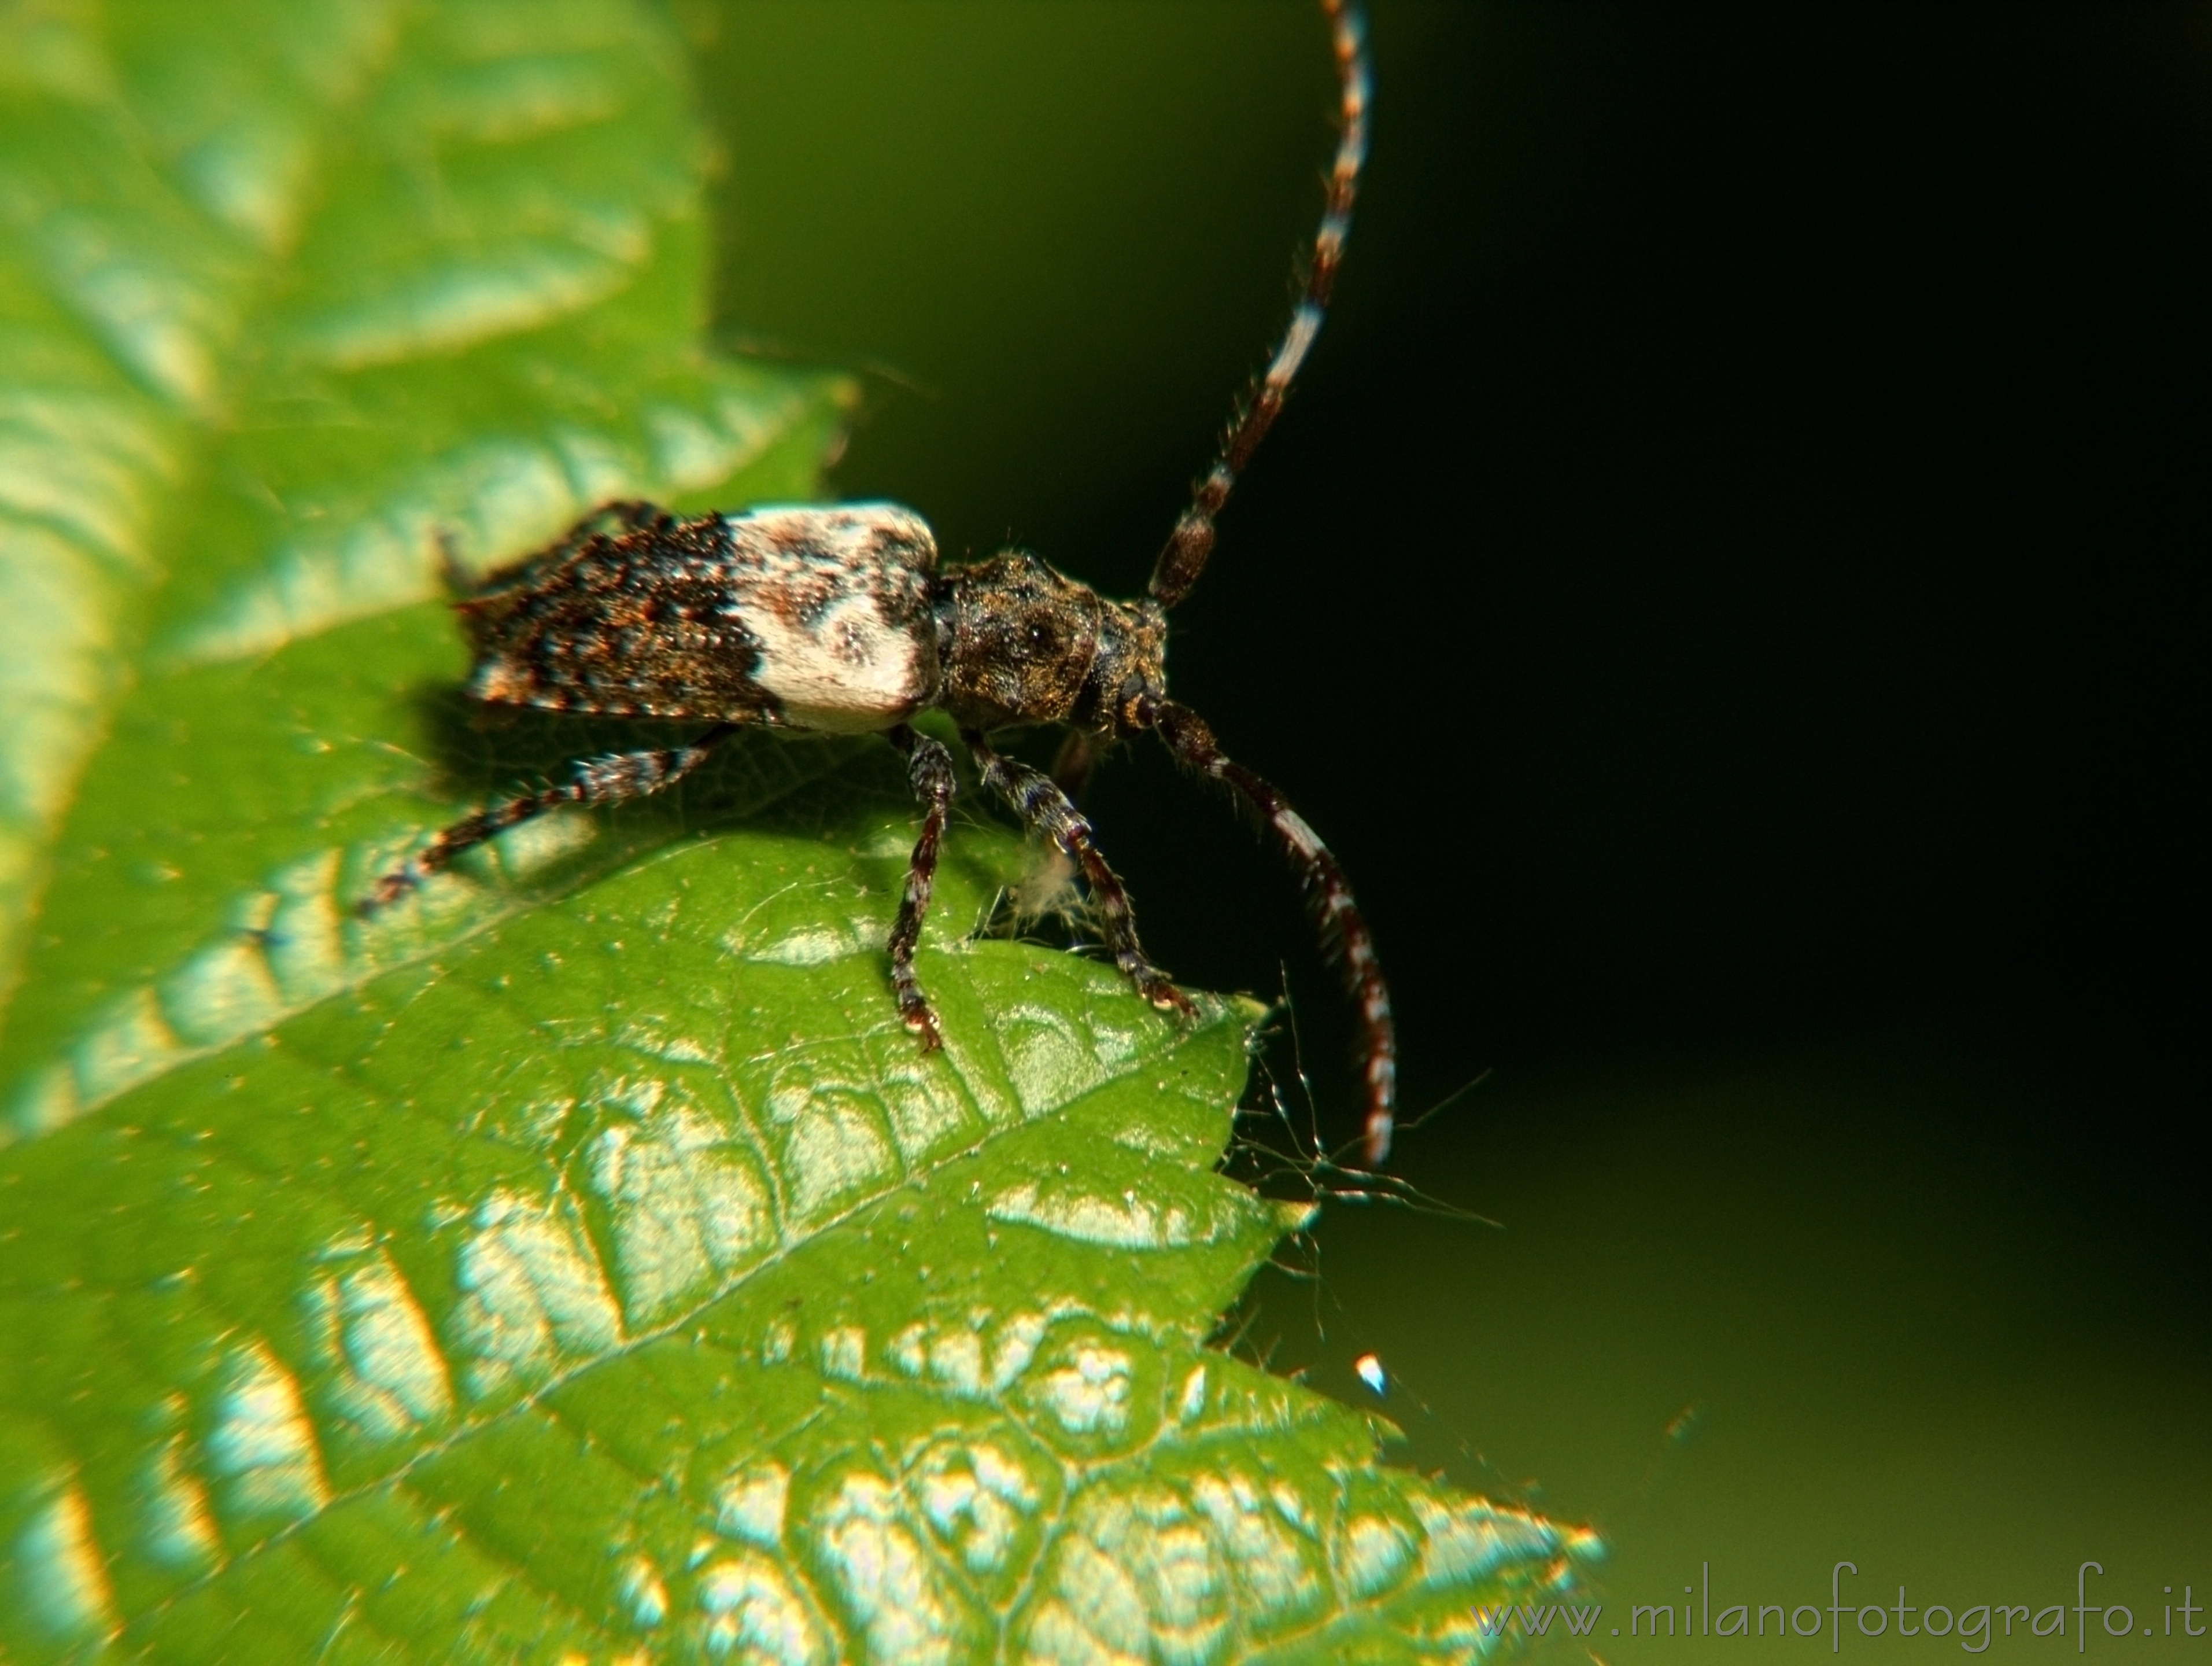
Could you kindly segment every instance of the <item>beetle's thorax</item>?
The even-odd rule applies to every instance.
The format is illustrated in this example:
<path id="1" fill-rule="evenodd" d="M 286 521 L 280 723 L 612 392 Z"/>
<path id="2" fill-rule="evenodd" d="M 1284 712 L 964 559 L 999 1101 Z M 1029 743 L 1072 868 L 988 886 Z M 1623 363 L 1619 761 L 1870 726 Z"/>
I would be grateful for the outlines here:
<path id="1" fill-rule="evenodd" d="M 1164 695 L 1165 617 L 1157 603 L 1114 603 L 1024 552 L 1005 552 L 988 561 L 945 573 L 937 610 L 944 706 L 962 726 L 986 731 L 1018 723 L 1061 722 L 1112 733 L 1129 730 L 1139 699 Z"/>

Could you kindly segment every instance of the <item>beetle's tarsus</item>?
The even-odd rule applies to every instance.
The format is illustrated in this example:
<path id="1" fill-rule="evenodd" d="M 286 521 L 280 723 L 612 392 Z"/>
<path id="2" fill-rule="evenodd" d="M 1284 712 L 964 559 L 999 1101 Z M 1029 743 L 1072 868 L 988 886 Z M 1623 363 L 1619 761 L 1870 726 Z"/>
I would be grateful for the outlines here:
<path id="1" fill-rule="evenodd" d="M 1192 1000 L 1171 982 L 1162 980 L 1139 984 L 1139 991 L 1153 1007 L 1162 1011 L 1172 1011 L 1183 1018 L 1194 1019 L 1198 1011 Z"/>
<path id="2" fill-rule="evenodd" d="M 380 879 L 372 891 L 356 903 L 354 912 L 360 919 L 371 919 L 385 909 L 413 892 L 420 885 L 422 876 L 411 860 Z"/>
<path id="3" fill-rule="evenodd" d="M 907 1028 L 915 1033 L 924 1054 L 939 1051 L 943 1046 L 941 1031 L 933 1012 L 924 1000 L 912 1007 L 902 1006 L 902 1018 Z"/>

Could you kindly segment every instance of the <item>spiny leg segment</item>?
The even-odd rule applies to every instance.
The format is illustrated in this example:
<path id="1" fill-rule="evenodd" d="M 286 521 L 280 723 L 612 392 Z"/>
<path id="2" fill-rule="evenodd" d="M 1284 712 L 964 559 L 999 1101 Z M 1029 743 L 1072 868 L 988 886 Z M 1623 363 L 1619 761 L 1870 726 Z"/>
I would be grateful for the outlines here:
<path id="1" fill-rule="evenodd" d="M 926 1051 L 939 1049 L 943 1042 L 935 1016 L 921 988 L 914 967 L 914 957 L 933 892 L 935 871 L 956 781 L 951 755 L 942 743 L 902 723 L 888 732 L 888 739 L 907 757 L 912 788 L 925 811 L 923 826 L 912 853 L 903 896 L 889 942 L 894 988 L 902 1019 L 920 1037 Z"/>
<path id="2" fill-rule="evenodd" d="M 611 754 L 576 762 L 571 781 L 535 793 L 516 796 L 455 823 L 434 836 L 425 848 L 381 879 L 359 908 L 365 915 L 388 905 L 448 865 L 459 854 L 513 827 L 564 805 L 606 806 L 645 797 L 666 788 L 695 769 L 739 725 L 726 723 L 715 726 L 687 746 Z"/>
<path id="3" fill-rule="evenodd" d="M 1049 839 L 1082 868 L 1099 925 L 1115 964 L 1153 1006 L 1192 1015 L 1194 1004 L 1144 954 L 1126 891 L 1095 845 L 1090 824 L 1075 808 L 1066 793 L 1048 775 L 993 751 L 979 731 L 962 731 L 985 784 L 1003 797 L 1027 826 Z"/>
<path id="4" fill-rule="evenodd" d="M 1180 761 L 1235 787 L 1264 818 L 1301 873 L 1307 899 L 1331 956 L 1338 961 L 1348 991 L 1358 1004 L 1364 1032 L 1364 1073 L 1368 1105 L 1364 1127 L 1364 1158 L 1369 1167 L 1379 1167 L 1388 1158 L 1394 1128 L 1396 1062 L 1395 1026 L 1389 993 L 1370 933 L 1340 864 L 1315 832 L 1272 784 L 1225 757 L 1206 722 L 1187 707 L 1165 700 L 1148 702 L 1141 714 Z"/>
<path id="5" fill-rule="evenodd" d="M 1330 20 L 1340 84 L 1341 131 L 1329 181 L 1327 205 L 1315 239 L 1302 299 L 1269 364 L 1232 423 L 1213 466 L 1194 489 L 1192 502 L 1178 520 L 1157 559 L 1149 592 L 1163 606 L 1172 608 L 1188 594 L 1200 575 L 1216 540 L 1214 521 L 1277 416 L 1322 323 L 1343 251 L 1366 153 L 1371 80 L 1366 50 L 1364 16 L 1358 0 L 1322 0 Z"/>

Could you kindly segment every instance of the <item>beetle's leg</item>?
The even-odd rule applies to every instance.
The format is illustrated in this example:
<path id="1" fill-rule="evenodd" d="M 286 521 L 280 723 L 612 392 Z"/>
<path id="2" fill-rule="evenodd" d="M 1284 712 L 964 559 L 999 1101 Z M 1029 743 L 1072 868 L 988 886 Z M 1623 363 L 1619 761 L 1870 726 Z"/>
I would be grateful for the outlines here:
<path id="1" fill-rule="evenodd" d="M 1008 934 L 1018 934 L 1032 922 L 1051 915 L 1065 921 L 1069 915 L 1068 900 L 1077 896 L 1075 860 L 1056 843 L 1045 845 L 1034 866 L 1002 897 L 1011 906 Z M 1049 772 L 1053 783 L 1079 808 L 1107 743 L 1092 731 L 1078 727 L 1068 729 L 1058 748 Z M 994 906 L 993 930 L 997 932 L 997 910 Z"/>
<path id="2" fill-rule="evenodd" d="M 963 734 L 986 784 L 1006 799 L 1028 826 L 1048 838 L 1082 867 L 1100 927 L 1116 964 L 1152 1005 L 1189 1015 L 1195 1012 L 1192 1003 L 1144 954 L 1125 889 L 1093 843 L 1091 825 L 1050 777 L 994 751 L 978 731 L 963 730 Z"/>
<path id="3" fill-rule="evenodd" d="M 1274 786 L 1224 757 L 1208 727 L 1191 709 L 1170 701 L 1154 701 L 1144 707 L 1139 720 L 1154 728 L 1178 760 L 1234 787 L 1260 812 L 1300 873 L 1308 900 L 1324 940 L 1358 1006 L 1364 1031 L 1364 1074 L 1368 1101 L 1364 1128 L 1365 1159 L 1371 1168 L 1387 1159 L 1393 1134 L 1396 1070 L 1395 1027 L 1389 997 L 1371 938 L 1341 867 L 1324 844 Z"/>
<path id="4" fill-rule="evenodd" d="M 908 757 L 910 783 L 924 810 L 923 827 L 912 852 L 903 897 L 890 940 L 893 983 L 902 1020 L 919 1037 L 925 1051 L 942 1046 L 937 1019 L 921 988 L 914 967 L 914 957 L 931 898 L 939 849 L 956 783 L 951 755 L 942 743 L 902 723 L 888 732 L 888 739 Z"/>
<path id="5" fill-rule="evenodd" d="M 1077 862 L 1057 844 L 1048 844 L 1040 852 L 1036 863 L 1002 898 L 1010 906 L 1010 922 L 1006 934 L 1018 934 L 1032 922 L 1048 916 L 1067 919 L 1067 899 L 1076 896 Z M 1073 804 L 1079 807 L 1096 767 L 1103 756 L 1106 743 L 1094 733 L 1079 727 L 1068 729 L 1057 750 L 1049 773 L 1054 782 Z M 998 910 L 994 907 L 992 930 L 996 935 Z"/>
<path id="6" fill-rule="evenodd" d="M 359 909 L 369 915 L 415 889 L 423 879 L 447 866 L 457 855 L 525 821 L 566 805 L 603 806 L 642 798 L 669 787 L 697 767 L 738 725 L 723 722 L 684 747 L 611 754 L 576 762 L 571 781 L 532 794 L 516 796 L 453 824 L 437 834 L 422 850 L 382 878 Z"/>

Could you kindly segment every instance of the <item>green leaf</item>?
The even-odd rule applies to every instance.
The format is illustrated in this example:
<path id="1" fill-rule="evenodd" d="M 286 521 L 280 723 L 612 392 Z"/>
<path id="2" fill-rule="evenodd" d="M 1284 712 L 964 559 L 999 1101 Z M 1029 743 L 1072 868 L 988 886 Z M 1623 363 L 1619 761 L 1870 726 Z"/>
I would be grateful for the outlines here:
<path id="1" fill-rule="evenodd" d="M 0 734 L 0 1104 L 24 1128 L 63 1122 L 170 1064 L 360 980 L 362 960 L 233 969 L 210 931 L 261 924 L 222 912 L 248 891 L 329 895 L 339 875 L 302 877 L 333 848 L 443 814 L 419 690 L 453 682 L 459 660 L 436 611 L 392 611 L 437 594 L 436 533 L 478 562 L 528 549 L 610 496 L 758 498 L 810 494 L 846 386 L 707 356 L 697 149 L 675 46 L 652 10 L 599 0 L 410 6 L 391 0 L 247 0 L 181 8 L 149 0 L 70 13 L 19 8 L 0 41 L 0 691 L 10 719 Z"/>
<path id="2" fill-rule="evenodd" d="M 423 832 L 532 771 L 639 736 L 638 727 L 473 712 L 455 694 L 465 657 L 434 593 L 437 533 L 478 563 L 516 553 L 607 496 L 735 503 L 812 494 L 849 392 L 843 380 L 714 358 L 702 349 L 701 149 L 665 17 L 626 0 L 243 0 L 185 8 L 150 1 L 0 13 L 0 1659 L 73 1659 L 111 1644 L 161 1660 L 737 1658 L 1403 1657 L 1490 1648 L 1470 1606 L 1565 1590 L 1590 1540 L 1377 1464 L 1382 1425 L 1205 1346 L 1219 1315 L 1304 1212 L 1219 1176 L 1255 1013 L 1209 996 L 1194 1024 L 1164 1019 L 1089 961 L 967 933 L 1021 859 L 1004 830 L 957 829 L 920 967 L 945 1018 L 946 1049 L 922 1056 L 891 1008 L 882 949 L 914 824 L 896 760 L 881 745 L 750 738 L 665 800 L 520 828 L 370 923 L 351 904 Z"/>

